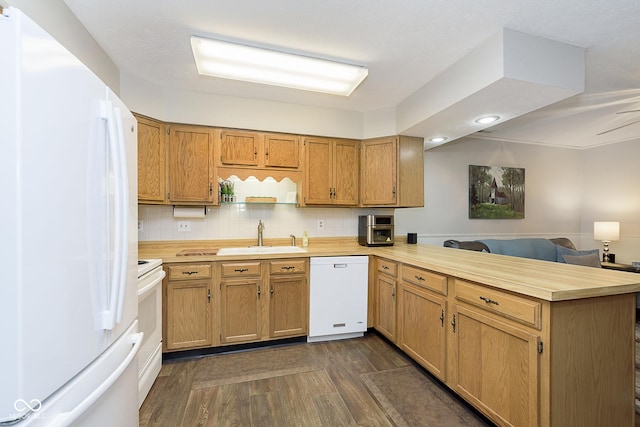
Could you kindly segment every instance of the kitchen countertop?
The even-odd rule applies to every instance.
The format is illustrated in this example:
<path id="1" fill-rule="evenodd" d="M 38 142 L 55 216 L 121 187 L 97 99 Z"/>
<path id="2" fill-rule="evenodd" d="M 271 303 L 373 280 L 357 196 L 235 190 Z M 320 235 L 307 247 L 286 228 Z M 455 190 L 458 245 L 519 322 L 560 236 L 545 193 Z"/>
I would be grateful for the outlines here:
<path id="1" fill-rule="evenodd" d="M 375 255 L 458 278 L 549 301 L 559 301 L 636 292 L 640 292 L 640 275 L 628 272 L 601 269 L 508 256 L 427 245 L 399 243 L 385 247 L 365 247 L 358 245 L 354 238 L 317 238 L 310 241 L 307 252 L 299 253 L 221 256 L 217 255 L 189 256 L 176 256 L 179 251 L 190 249 L 206 249 L 255 245 L 254 240 L 140 242 L 139 247 L 139 259 L 161 258 L 164 263 L 293 258 L 324 256 Z M 265 245 L 289 245 L 289 239 L 274 239 L 273 241 L 265 240 Z"/>

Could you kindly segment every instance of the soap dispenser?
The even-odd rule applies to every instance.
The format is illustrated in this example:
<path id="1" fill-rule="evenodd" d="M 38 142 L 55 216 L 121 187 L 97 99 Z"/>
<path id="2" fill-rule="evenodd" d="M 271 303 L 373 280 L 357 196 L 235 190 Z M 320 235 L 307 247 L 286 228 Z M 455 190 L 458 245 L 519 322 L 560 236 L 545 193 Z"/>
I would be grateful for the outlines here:
<path id="1" fill-rule="evenodd" d="M 308 247 L 308 236 L 306 231 L 303 232 L 302 241 L 302 246 L 304 247 Z"/>

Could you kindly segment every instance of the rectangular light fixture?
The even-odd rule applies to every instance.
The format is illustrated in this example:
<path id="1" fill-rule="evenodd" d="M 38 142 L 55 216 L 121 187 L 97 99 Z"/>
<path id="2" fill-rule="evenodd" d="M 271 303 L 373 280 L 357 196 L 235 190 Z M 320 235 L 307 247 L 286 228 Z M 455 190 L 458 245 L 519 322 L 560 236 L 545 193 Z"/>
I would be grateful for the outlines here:
<path id="1" fill-rule="evenodd" d="M 271 50 L 200 37 L 192 36 L 191 43 L 192 49 L 199 74 L 209 76 L 291 88 L 326 93 L 344 96 L 349 96 L 353 91 L 368 75 L 368 70 L 363 67 Z"/>

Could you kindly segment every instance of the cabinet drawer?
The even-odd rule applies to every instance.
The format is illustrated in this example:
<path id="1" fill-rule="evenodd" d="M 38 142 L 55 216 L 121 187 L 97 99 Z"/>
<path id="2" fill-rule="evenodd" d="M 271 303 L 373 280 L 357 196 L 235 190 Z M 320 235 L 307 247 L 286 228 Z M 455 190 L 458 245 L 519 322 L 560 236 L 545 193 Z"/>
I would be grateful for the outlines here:
<path id="1" fill-rule="evenodd" d="M 306 273 L 306 259 L 290 259 L 292 260 L 287 260 L 269 261 L 269 273 L 272 275 L 287 274 Z"/>
<path id="2" fill-rule="evenodd" d="M 384 259 L 377 258 L 377 270 L 384 273 L 394 277 L 398 276 L 397 275 L 397 263 Z"/>
<path id="3" fill-rule="evenodd" d="M 227 263 L 222 263 L 221 266 L 222 273 L 222 277 L 237 277 L 254 276 L 258 276 L 262 273 L 260 267 L 261 263 L 258 261 L 256 262 L 249 262 Z"/>
<path id="4" fill-rule="evenodd" d="M 402 280 L 435 291 L 444 295 L 447 295 L 447 277 L 442 275 L 431 272 L 406 265 L 403 265 L 402 270 Z"/>
<path id="5" fill-rule="evenodd" d="M 167 266 L 168 272 L 168 280 L 172 281 L 183 280 L 210 278 L 212 273 L 212 264 L 181 264 L 179 265 L 171 265 Z"/>
<path id="6" fill-rule="evenodd" d="M 539 330 L 541 329 L 541 304 L 534 300 L 509 294 L 496 290 L 477 285 L 459 280 L 455 280 L 455 289 L 456 299 L 472 304 L 524 324 L 532 326 Z"/>

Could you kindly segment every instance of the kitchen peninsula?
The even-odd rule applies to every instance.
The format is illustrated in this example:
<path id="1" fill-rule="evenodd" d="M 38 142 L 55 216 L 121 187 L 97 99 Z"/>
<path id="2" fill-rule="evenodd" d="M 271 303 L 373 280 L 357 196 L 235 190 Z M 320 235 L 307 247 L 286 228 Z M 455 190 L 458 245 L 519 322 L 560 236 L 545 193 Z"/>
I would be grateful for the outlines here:
<path id="1" fill-rule="evenodd" d="M 433 374 L 455 392 L 499 425 L 536 426 L 633 425 L 634 413 L 635 292 L 640 291 L 639 275 L 629 273 L 424 245 L 397 244 L 392 247 L 370 248 L 357 245 L 354 239 L 325 239 L 312 242 L 306 253 L 223 256 L 176 256 L 181 250 L 255 244 L 243 241 L 140 242 L 139 253 L 140 258 L 162 258 L 166 268 L 173 266 L 207 265 L 210 270 L 203 283 L 208 283 L 214 308 L 207 317 L 214 341 L 200 347 L 223 345 L 216 337 L 224 327 L 220 325 L 219 301 L 222 287 L 217 282 L 224 263 L 254 263 L 265 274 L 252 276 L 256 284 L 268 283 L 268 269 L 262 266 L 278 261 L 304 261 L 313 256 L 370 255 L 369 282 L 369 324 Z M 262 310 L 263 318 L 269 318 L 269 307 Z M 288 243 L 273 240 L 264 243 L 276 245 Z M 207 290 L 200 293 L 207 299 Z"/>

